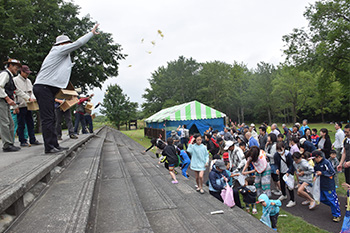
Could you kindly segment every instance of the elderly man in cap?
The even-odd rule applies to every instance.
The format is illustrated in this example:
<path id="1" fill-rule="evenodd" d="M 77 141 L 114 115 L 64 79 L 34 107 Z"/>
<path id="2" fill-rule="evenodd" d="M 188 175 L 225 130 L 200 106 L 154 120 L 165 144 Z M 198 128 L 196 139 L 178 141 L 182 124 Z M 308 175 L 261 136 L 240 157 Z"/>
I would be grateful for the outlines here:
<path id="1" fill-rule="evenodd" d="M 21 147 L 26 147 L 30 146 L 27 141 L 25 137 L 25 126 L 27 125 L 28 134 L 31 145 L 40 145 L 41 143 L 36 139 L 34 131 L 34 123 L 32 115 L 32 112 L 27 109 L 27 101 L 20 96 L 16 95 L 16 102 L 18 103 L 19 111 L 17 115 L 18 125 L 18 135 Z M 35 99 L 32 91 L 33 87 L 31 82 L 28 77 L 31 72 L 28 66 L 22 65 L 20 74 L 13 79 L 14 82 L 17 88 L 25 93 L 33 99 Z"/>
<path id="2" fill-rule="evenodd" d="M 33 90 L 38 102 L 42 123 L 42 127 L 45 149 L 45 153 L 55 153 L 69 148 L 62 147 L 58 144 L 57 135 L 55 128 L 55 97 L 61 88 L 66 88 L 69 82 L 70 77 L 73 64 L 71 60 L 70 53 L 87 43 L 93 36 L 99 34 L 97 31 L 98 23 L 91 31 L 74 42 L 71 41 L 68 36 L 64 35 L 59 36 L 56 38 L 56 42 L 44 60 L 34 85 Z"/>
<path id="3" fill-rule="evenodd" d="M 235 173 L 241 172 L 246 163 L 246 160 L 244 154 L 242 150 L 239 146 L 235 146 L 235 142 L 233 141 L 228 141 L 225 143 L 225 147 L 224 150 L 228 150 L 229 156 L 230 167 L 230 171 L 234 172 Z"/>
<path id="4" fill-rule="evenodd" d="M 17 88 L 13 80 L 14 77 L 18 72 L 21 67 L 21 63 L 15 59 L 9 59 L 5 62 L 6 66 L 6 70 L 0 73 L 0 128 L 1 136 L 3 147 L 3 152 L 12 152 L 20 150 L 20 147 L 14 146 L 14 123 L 11 114 L 10 110 L 10 106 L 16 106 L 14 95 L 16 91 L 16 95 L 26 100 L 31 100 L 29 96 L 22 91 Z"/>

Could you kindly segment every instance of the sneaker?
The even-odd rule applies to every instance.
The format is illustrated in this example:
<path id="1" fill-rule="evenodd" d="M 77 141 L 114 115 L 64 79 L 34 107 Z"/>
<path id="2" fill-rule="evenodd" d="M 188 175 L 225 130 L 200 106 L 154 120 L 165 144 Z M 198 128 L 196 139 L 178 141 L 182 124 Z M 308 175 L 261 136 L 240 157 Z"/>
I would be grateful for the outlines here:
<path id="1" fill-rule="evenodd" d="M 20 143 L 20 146 L 23 147 L 30 147 L 30 144 L 29 144 L 25 142 L 26 143 Z"/>
<path id="2" fill-rule="evenodd" d="M 282 195 L 277 199 L 281 201 L 287 199 L 287 195 L 283 196 L 285 195 Z"/>
<path id="3" fill-rule="evenodd" d="M 309 205 L 310 203 L 310 201 L 306 200 L 301 203 L 303 205 Z"/>
<path id="4" fill-rule="evenodd" d="M 77 137 L 75 134 L 71 134 L 68 136 L 72 139 L 78 139 L 78 135 Z"/>
<path id="5" fill-rule="evenodd" d="M 276 195 L 277 196 L 278 196 L 282 195 L 282 192 L 278 190 L 272 190 L 272 194 Z"/>
<path id="6" fill-rule="evenodd" d="M 17 147 L 13 145 L 9 145 L 5 148 L 3 148 L 3 151 L 6 152 L 15 152 L 21 150 L 21 148 L 19 147 Z"/>
<path id="7" fill-rule="evenodd" d="M 257 214 L 258 213 L 256 208 L 253 208 L 252 210 L 252 214 Z"/>
<path id="8" fill-rule="evenodd" d="M 173 184 L 177 184 L 178 183 L 177 179 L 176 181 L 173 180 L 172 182 Z"/>
<path id="9" fill-rule="evenodd" d="M 288 208 L 292 207 L 296 205 L 296 202 L 291 200 L 290 200 L 286 206 Z"/>
<path id="10" fill-rule="evenodd" d="M 336 222 L 340 222 L 341 221 L 341 217 L 340 216 L 338 217 L 333 217 L 333 221 Z"/>
<path id="11" fill-rule="evenodd" d="M 42 143 L 41 143 L 37 140 L 34 142 L 30 144 L 33 145 L 42 145 Z"/>

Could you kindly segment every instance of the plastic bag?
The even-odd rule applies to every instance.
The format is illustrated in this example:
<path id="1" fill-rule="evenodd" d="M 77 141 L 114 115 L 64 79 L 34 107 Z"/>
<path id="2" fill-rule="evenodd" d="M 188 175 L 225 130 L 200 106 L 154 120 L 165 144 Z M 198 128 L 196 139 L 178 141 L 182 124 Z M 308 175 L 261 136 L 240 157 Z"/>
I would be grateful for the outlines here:
<path id="1" fill-rule="evenodd" d="M 228 207 L 232 207 L 235 206 L 234 198 L 233 195 L 233 191 L 231 187 L 227 184 L 226 185 L 227 188 L 226 188 L 221 191 L 221 196 L 224 201 L 224 205 L 225 203 Z"/>
<path id="2" fill-rule="evenodd" d="M 262 217 L 261 215 L 260 221 L 266 225 L 271 228 L 271 221 L 270 217 L 271 207 L 269 207 L 264 213 L 263 211 Z"/>
<path id="3" fill-rule="evenodd" d="M 235 178 L 239 183 L 242 187 L 243 186 L 245 185 L 245 180 L 247 176 L 240 173 L 239 176 L 234 176 L 234 180 Z"/>
<path id="4" fill-rule="evenodd" d="M 287 185 L 288 189 L 292 191 L 294 188 L 294 176 L 289 174 L 289 176 L 287 176 L 286 173 L 283 177 L 283 179 Z"/>
<path id="5" fill-rule="evenodd" d="M 320 194 L 321 196 L 320 189 L 320 176 L 316 176 L 316 178 L 314 182 L 313 181 L 312 193 L 313 197 L 317 204 L 321 203 L 320 202 Z"/>

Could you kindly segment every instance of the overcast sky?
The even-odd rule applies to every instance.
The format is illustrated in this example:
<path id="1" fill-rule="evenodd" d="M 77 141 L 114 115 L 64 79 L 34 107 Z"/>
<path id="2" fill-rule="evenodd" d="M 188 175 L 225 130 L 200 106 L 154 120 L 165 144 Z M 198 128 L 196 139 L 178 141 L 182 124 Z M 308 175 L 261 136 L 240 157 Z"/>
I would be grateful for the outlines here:
<path id="1" fill-rule="evenodd" d="M 165 66 L 167 62 L 175 60 L 180 56 L 191 57 L 200 62 L 219 60 L 231 64 L 235 61 L 244 63 L 250 68 L 254 68 L 258 62 L 263 61 L 277 65 L 284 60 L 282 52 L 283 46 L 282 36 L 292 32 L 292 28 L 307 27 L 307 22 L 303 16 L 306 7 L 315 0 L 222 0 L 218 1 L 200 0 L 116 0 L 74 0 L 73 2 L 81 7 L 81 15 L 90 14 L 93 20 L 99 22 L 101 31 L 112 33 L 114 40 L 122 46 L 124 53 L 128 54 L 127 59 L 120 62 L 119 77 L 112 77 L 104 83 L 102 90 L 94 89 L 95 96 L 93 102 L 102 101 L 107 85 L 117 83 L 132 100 L 139 103 L 145 102 L 142 96 L 152 72 L 160 66 Z M 157 33 L 158 29 L 163 32 L 164 39 Z M 152 45 L 151 41 L 155 41 L 155 46 Z"/>

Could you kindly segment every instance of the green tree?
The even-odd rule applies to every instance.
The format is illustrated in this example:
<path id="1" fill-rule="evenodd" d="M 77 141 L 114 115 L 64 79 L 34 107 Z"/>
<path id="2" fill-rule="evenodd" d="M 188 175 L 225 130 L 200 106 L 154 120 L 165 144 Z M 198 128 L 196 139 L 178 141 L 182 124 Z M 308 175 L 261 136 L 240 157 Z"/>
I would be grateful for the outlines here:
<path id="1" fill-rule="evenodd" d="M 272 93 L 274 96 L 278 96 L 279 103 L 274 106 L 283 109 L 287 108 L 291 109 L 292 117 L 292 122 L 297 122 L 298 115 L 297 115 L 300 110 L 305 103 L 308 93 L 304 88 L 312 85 L 312 73 L 305 71 L 301 71 L 295 67 L 283 65 L 279 69 L 276 77 L 273 81 L 274 89 Z"/>
<path id="2" fill-rule="evenodd" d="M 61 34 L 66 34 L 74 41 L 91 30 L 95 22 L 93 22 L 89 15 L 79 18 L 79 6 L 75 5 L 71 2 L 67 2 L 62 0 L 0 0 L 0 57 L 3 62 L 9 57 L 16 58 L 22 61 L 23 64 L 29 65 L 34 72 L 31 77 L 36 76 L 46 55 L 48 54 L 57 36 Z M 95 37 L 80 49 L 71 54 L 72 60 L 75 64 L 72 70 L 71 80 L 75 86 L 79 86 L 84 88 L 101 87 L 102 83 L 109 77 L 118 75 L 118 60 L 123 59 L 127 56 L 121 53 L 121 46 L 113 42 L 112 35 L 101 31 L 99 36 Z"/>
<path id="3" fill-rule="evenodd" d="M 109 85 L 105 94 L 102 106 L 101 113 L 106 115 L 109 121 L 113 122 L 118 129 L 120 129 L 120 125 L 125 123 L 132 119 L 136 119 L 136 115 L 138 104 L 134 102 L 130 102 L 130 98 L 125 94 L 123 92 L 121 88 L 116 84 L 114 85 Z"/>
<path id="4" fill-rule="evenodd" d="M 153 73 L 151 78 L 149 79 L 150 87 L 145 90 L 143 97 L 146 101 L 142 106 L 147 116 L 157 112 L 163 108 L 191 101 L 195 99 L 199 85 L 198 73 L 201 65 L 191 58 L 187 59 L 180 55 L 179 60 L 168 62 L 166 67 L 160 67 Z"/>
<path id="5" fill-rule="evenodd" d="M 342 91 L 348 98 L 348 117 L 350 117 L 350 52 L 350 42 L 349 38 L 350 32 L 350 1 L 344 0 L 322 0 L 316 2 L 308 7 L 304 15 L 309 22 L 309 28 L 305 29 L 294 29 L 292 33 L 283 37 L 287 47 L 284 51 L 287 56 L 287 60 L 297 65 L 302 65 L 308 69 L 313 69 L 317 71 L 321 69 L 326 77 L 335 77 L 335 81 L 339 81 L 342 85 Z"/>
<path id="6" fill-rule="evenodd" d="M 273 116 L 276 112 L 276 108 L 277 96 L 273 95 L 273 91 L 274 87 L 273 82 L 276 76 L 276 70 L 274 65 L 263 62 L 259 62 L 255 70 L 250 83 L 248 92 L 250 96 L 249 100 L 253 108 L 253 114 L 256 120 L 257 119 L 263 120 L 268 119 L 269 124 L 273 123 L 272 122 Z"/>

